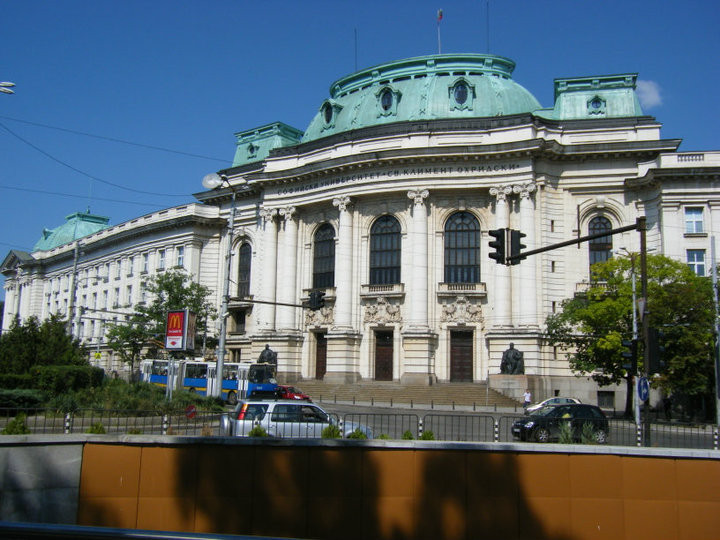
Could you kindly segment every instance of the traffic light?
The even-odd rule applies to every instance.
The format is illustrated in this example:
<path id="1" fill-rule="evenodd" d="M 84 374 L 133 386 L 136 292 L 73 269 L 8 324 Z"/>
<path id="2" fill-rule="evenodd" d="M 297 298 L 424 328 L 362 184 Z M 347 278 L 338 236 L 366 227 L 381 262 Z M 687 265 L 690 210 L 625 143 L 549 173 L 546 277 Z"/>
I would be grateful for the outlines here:
<path id="1" fill-rule="evenodd" d="M 325 304 L 324 295 L 325 297 L 325 291 L 314 290 L 310 292 L 308 305 L 309 309 L 314 311 L 322 308 Z"/>
<path id="2" fill-rule="evenodd" d="M 509 261 L 509 265 L 516 265 L 520 263 L 520 262 L 527 257 L 521 254 L 522 249 L 526 248 L 526 245 L 521 243 L 521 239 L 527 235 L 518 230 L 510 230 L 510 257 L 519 257 Z"/>
<path id="3" fill-rule="evenodd" d="M 664 333 L 656 328 L 648 328 L 648 340 L 649 356 L 647 374 L 661 373 L 665 367 L 665 362 L 664 355 L 665 351 L 664 340 Z"/>
<path id="4" fill-rule="evenodd" d="M 489 247 L 494 249 L 494 252 L 489 253 L 489 257 L 495 260 L 497 264 L 506 264 L 506 246 L 507 232 L 509 229 L 506 228 L 502 229 L 490 230 L 489 235 L 496 239 L 489 242 Z"/>
<path id="5" fill-rule="evenodd" d="M 623 362 L 622 366 L 628 373 L 633 375 L 637 374 L 637 363 L 638 341 L 636 338 L 631 340 L 622 340 L 622 345 L 627 349 L 622 352 Z"/>

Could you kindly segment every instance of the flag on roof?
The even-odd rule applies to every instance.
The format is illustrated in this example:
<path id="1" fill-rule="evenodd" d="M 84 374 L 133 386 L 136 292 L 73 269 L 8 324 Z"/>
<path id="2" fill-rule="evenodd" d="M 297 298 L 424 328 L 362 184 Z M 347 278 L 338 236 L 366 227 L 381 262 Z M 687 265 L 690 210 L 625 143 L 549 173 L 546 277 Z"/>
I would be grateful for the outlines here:
<path id="1" fill-rule="evenodd" d="M 441 21 L 443 17 L 443 13 L 442 9 L 439 9 L 437 13 L 437 21 L 439 22 Z"/>

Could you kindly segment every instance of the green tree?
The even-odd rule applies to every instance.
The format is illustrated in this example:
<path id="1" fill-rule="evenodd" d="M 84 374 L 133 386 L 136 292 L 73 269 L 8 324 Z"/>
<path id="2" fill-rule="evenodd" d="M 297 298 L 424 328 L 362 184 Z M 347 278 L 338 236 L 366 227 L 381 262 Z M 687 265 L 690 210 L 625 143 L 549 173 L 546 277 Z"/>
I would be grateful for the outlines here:
<path id="1" fill-rule="evenodd" d="M 109 327 L 107 334 L 107 341 L 110 348 L 118 353 L 122 361 L 126 363 L 130 367 L 133 378 L 136 376 L 136 366 L 141 357 L 141 353 L 152 336 L 149 331 L 143 316 L 135 314 L 129 320 L 124 323 L 114 324 Z"/>
<path id="2" fill-rule="evenodd" d="M 86 352 L 78 340 L 67 334 L 66 321 L 57 315 L 53 315 L 40 323 L 36 317 L 31 317 L 21 323 L 17 320 L 13 321 L 9 330 L 0 336 L 0 371 L 4 373 L 28 373 L 31 367 L 38 365 L 88 365 Z"/>
<path id="3" fill-rule="evenodd" d="M 631 414 L 632 375 L 623 368 L 623 339 L 632 339 L 632 271 L 636 273 L 636 293 L 638 300 L 641 295 L 639 256 L 633 254 L 629 257 L 618 257 L 592 267 L 593 280 L 586 293 L 564 301 L 560 311 L 547 319 L 547 337 L 551 345 L 567 351 L 571 369 L 576 372 L 590 375 L 601 386 L 626 382 L 628 390 L 627 415 Z M 669 394 L 692 396 L 702 399 L 712 394 L 714 381 L 712 357 L 713 329 L 713 292 L 710 280 L 696 275 L 684 264 L 660 255 L 648 255 L 647 260 L 649 326 L 661 329 L 664 334 L 666 369 L 660 376 L 653 379 L 653 384 Z M 640 369 L 644 370 L 642 345 L 638 353 Z M 638 328 L 642 324 L 638 316 Z"/>
<path id="4" fill-rule="evenodd" d="M 135 371 L 136 363 L 140 358 L 142 350 L 146 347 L 153 348 L 164 341 L 167 312 L 188 309 L 197 315 L 196 325 L 196 346 L 200 343 L 197 336 L 203 336 L 207 330 L 209 319 L 214 318 L 216 311 L 208 300 L 211 292 L 208 288 L 193 281 L 192 276 L 183 270 L 170 270 L 145 279 L 142 284 L 151 300 L 147 305 L 138 305 L 134 315 L 127 320 L 113 325 L 108 332 L 109 345 L 120 354 L 122 359 Z"/>

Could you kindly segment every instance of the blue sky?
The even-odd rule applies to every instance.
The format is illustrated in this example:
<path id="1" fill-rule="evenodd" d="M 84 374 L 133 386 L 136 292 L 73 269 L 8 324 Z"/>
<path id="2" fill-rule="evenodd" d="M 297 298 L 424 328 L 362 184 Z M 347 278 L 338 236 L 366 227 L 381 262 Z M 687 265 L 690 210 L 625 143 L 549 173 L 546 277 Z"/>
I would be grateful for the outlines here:
<path id="1" fill-rule="evenodd" d="M 442 52 L 489 52 L 515 60 L 514 79 L 534 94 L 544 107 L 552 106 L 554 78 L 638 72 L 645 112 L 663 123 L 663 138 L 683 138 L 681 150 L 719 150 L 720 107 L 716 100 L 719 86 L 720 2 L 688 0 L 684 2 L 618 0 L 472 1 L 293 1 L 73 0 L 53 1 L 26 0 L 0 2 L 0 80 L 16 82 L 15 95 L 0 94 L 0 251 L 2 258 L 12 249 L 31 250 L 44 228 L 56 228 L 73 212 L 89 209 L 116 224 L 161 208 L 192 201 L 204 175 L 229 165 L 234 155 L 234 133 L 280 120 L 304 131 L 335 80 L 359 69 L 388 61 L 438 52 L 437 9 L 444 10 L 440 27 Z"/>

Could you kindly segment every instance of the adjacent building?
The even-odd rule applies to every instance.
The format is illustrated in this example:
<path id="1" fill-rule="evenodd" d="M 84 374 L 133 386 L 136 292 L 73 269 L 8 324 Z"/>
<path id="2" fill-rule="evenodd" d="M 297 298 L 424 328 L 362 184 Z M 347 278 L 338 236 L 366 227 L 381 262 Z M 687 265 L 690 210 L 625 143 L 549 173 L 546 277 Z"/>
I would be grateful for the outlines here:
<path id="1" fill-rule="evenodd" d="M 213 291 L 219 308 L 224 284 L 229 283 L 227 361 L 254 360 L 267 343 L 278 353 L 279 372 L 284 379 L 320 378 L 334 382 L 395 381 L 408 384 L 487 381 L 501 387 L 500 360 L 510 343 L 524 353 L 525 381 L 541 394 L 567 393 L 608 406 L 623 407 L 623 388 L 597 388 L 591 380 L 571 374 L 566 357 L 543 340 L 544 321 L 567 298 L 582 292 L 590 280 L 590 265 L 623 250 L 640 251 L 639 233 L 630 231 L 538 254 L 510 267 L 489 259 L 489 230 L 508 227 L 522 231 L 529 250 L 634 224 L 639 216 L 646 216 L 648 248 L 687 263 L 700 275 L 709 268 L 712 236 L 720 232 L 720 152 L 677 152 L 681 140 L 661 138 L 661 123 L 642 112 L 635 90 L 636 73 L 556 79 L 554 105 L 545 108 L 512 77 L 513 61 L 488 54 L 445 54 L 406 59 L 365 69 L 334 82 L 305 132 L 279 122 L 238 133 L 234 167 L 218 171 L 224 186 L 196 194 L 197 203 L 161 211 L 112 227 L 95 216 L 78 214 L 70 219 L 91 221 L 97 229 L 26 252 L 10 251 L 1 268 L 6 277 L 5 328 L 13 318 L 85 311 L 74 319 L 78 335 L 97 346 L 97 354 L 107 369 L 120 369 L 103 345 L 103 324 L 145 300 L 140 284 L 142 274 L 180 266 Z M 312 291 L 324 292 L 325 306 L 317 311 L 302 307 Z"/>

